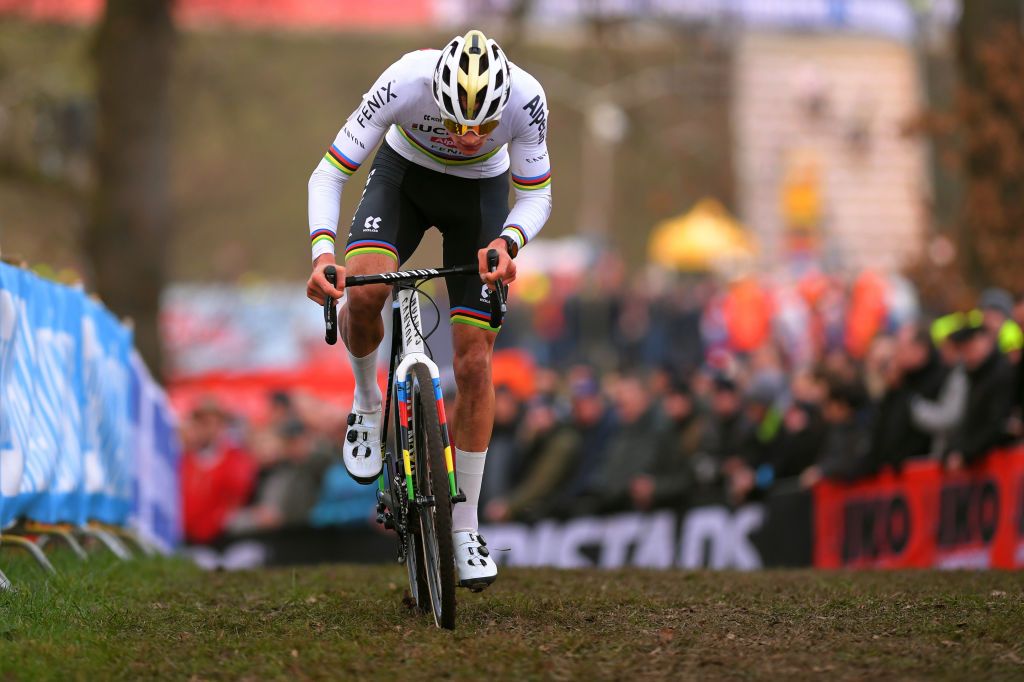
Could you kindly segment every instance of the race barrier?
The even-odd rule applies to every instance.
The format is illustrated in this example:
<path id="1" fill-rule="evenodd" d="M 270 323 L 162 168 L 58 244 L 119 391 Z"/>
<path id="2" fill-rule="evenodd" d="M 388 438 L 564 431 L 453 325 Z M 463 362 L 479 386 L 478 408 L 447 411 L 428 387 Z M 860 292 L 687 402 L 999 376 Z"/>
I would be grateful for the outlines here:
<path id="1" fill-rule="evenodd" d="M 784 481 L 758 499 L 736 507 L 713 494 L 681 508 L 481 526 L 494 559 L 503 565 L 614 569 L 623 567 L 752 570 L 775 567 L 862 568 L 1018 568 L 1024 565 L 1024 447 L 994 453 L 970 470 L 950 475 L 935 461 L 910 462 L 899 472 L 889 471 L 853 484 L 823 483 L 810 491 L 800 489 L 795 481 Z M 394 544 L 390 535 L 365 523 L 339 527 L 290 529 L 232 539 L 214 548 L 196 549 L 199 562 L 208 567 L 234 568 L 334 561 L 370 563 L 394 561 Z"/>
<path id="2" fill-rule="evenodd" d="M 180 542 L 180 499 L 177 482 L 180 448 L 169 402 L 133 348 L 132 334 L 113 314 L 79 289 L 48 282 L 29 271 L 0 263 L 0 533 L 16 523 L 63 524 L 87 530 L 93 523 L 113 528 L 132 528 L 148 544 L 169 552 Z"/>
<path id="3" fill-rule="evenodd" d="M 931 567 L 950 568 L 1016 568 L 1024 566 L 1024 449 L 1016 448 L 992 453 L 976 466 L 954 474 L 945 473 L 936 462 L 910 462 L 900 473 L 890 472 L 853 484 L 823 483 L 814 490 L 814 565 L 823 568 L 854 567 L 887 568 Z"/>

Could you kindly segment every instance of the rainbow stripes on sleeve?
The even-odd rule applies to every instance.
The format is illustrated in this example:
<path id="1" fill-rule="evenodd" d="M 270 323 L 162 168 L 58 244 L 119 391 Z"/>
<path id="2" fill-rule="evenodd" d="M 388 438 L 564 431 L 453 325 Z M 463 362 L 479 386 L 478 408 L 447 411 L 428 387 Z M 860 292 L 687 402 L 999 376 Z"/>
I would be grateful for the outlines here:
<path id="1" fill-rule="evenodd" d="M 513 187 L 518 190 L 527 191 L 540 190 L 548 187 L 551 183 L 551 171 L 549 169 L 542 174 L 531 177 L 518 176 L 514 174 L 511 175 Z"/>
<path id="2" fill-rule="evenodd" d="M 501 235 L 510 237 L 516 241 L 521 249 L 527 244 L 528 238 L 524 229 L 519 224 L 509 224 L 504 226 Z"/>
<path id="3" fill-rule="evenodd" d="M 333 143 L 326 153 L 324 157 L 329 163 L 347 176 L 354 174 L 359 169 L 360 164 L 349 158 L 336 147 Z"/>
<path id="4" fill-rule="evenodd" d="M 326 244 L 330 246 L 330 250 L 333 251 L 336 235 L 334 231 L 327 229 L 317 229 L 311 233 L 311 244 L 314 249 L 320 244 Z"/>
<path id="5" fill-rule="evenodd" d="M 397 263 L 401 261 L 396 247 L 386 242 L 375 240 L 357 240 L 350 243 L 347 247 L 345 255 L 346 260 L 354 256 L 366 254 L 372 254 L 385 255 L 393 258 Z"/>

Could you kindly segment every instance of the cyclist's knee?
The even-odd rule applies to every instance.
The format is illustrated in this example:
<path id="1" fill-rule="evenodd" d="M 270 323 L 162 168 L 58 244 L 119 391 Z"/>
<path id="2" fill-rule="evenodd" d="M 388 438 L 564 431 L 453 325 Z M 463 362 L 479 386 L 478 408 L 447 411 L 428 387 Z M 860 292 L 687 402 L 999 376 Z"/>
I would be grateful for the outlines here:
<path id="1" fill-rule="evenodd" d="M 463 390 L 476 386 L 489 386 L 491 382 L 491 354 L 489 345 L 485 343 L 467 344 L 460 348 L 454 359 L 453 366 L 457 385 Z"/>
<path id="2" fill-rule="evenodd" d="M 347 307 L 349 311 L 349 315 L 357 319 L 371 318 L 379 315 L 386 301 L 391 289 L 389 285 L 366 285 L 368 286 L 352 287 L 346 289 Z"/>

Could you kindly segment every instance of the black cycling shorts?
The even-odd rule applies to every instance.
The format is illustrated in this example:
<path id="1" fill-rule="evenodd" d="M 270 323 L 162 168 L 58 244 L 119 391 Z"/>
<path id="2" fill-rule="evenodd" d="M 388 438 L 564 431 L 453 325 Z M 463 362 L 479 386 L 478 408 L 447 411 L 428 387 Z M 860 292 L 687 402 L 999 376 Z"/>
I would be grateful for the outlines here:
<path id="1" fill-rule="evenodd" d="M 491 178 L 469 179 L 444 174 L 420 166 L 405 159 L 384 142 L 376 155 L 351 227 L 345 255 L 346 261 L 353 256 L 368 253 L 384 254 L 393 257 L 399 266 L 411 256 L 429 227 L 436 226 L 443 236 L 443 263 L 445 267 L 477 263 L 477 252 L 499 236 L 508 215 L 508 172 Z M 446 277 L 452 323 L 463 323 L 489 330 L 490 310 L 485 287 L 476 277 Z"/>

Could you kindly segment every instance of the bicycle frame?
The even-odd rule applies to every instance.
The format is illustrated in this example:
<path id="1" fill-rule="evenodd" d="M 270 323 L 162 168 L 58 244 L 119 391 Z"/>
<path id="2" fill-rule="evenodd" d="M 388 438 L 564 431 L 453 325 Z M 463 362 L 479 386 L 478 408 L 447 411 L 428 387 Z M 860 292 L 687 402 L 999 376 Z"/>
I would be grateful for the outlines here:
<path id="1" fill-rule="evenodd" d="M 394 385 L 399 413 L 399 441 L 396 446 L 401 448 L 407 496 L 411 504 L 417 502 L 412 473 L 412 462 L 410 454 L 412 443 L 409 427 L 409 419 L 413 409 L 413 394 L 410 370 L 417 365 L 425 367 L 430 374 L 434 398 L 436 401 L 450 494 L 453 501 L 459 496 L 438 368 L 426 353 L 418 292 L 412 289 L 399 289 L 392 305 L 392 355 L 389 373 L 389 384 Z M 384 477 L 383 471 L 378 485 L 383 489 Z M 381 431 L 386 439 L 387 425 L 385 416 L 385 428 Z M 391 413 L 388 405 L 384 415 Z"/>

